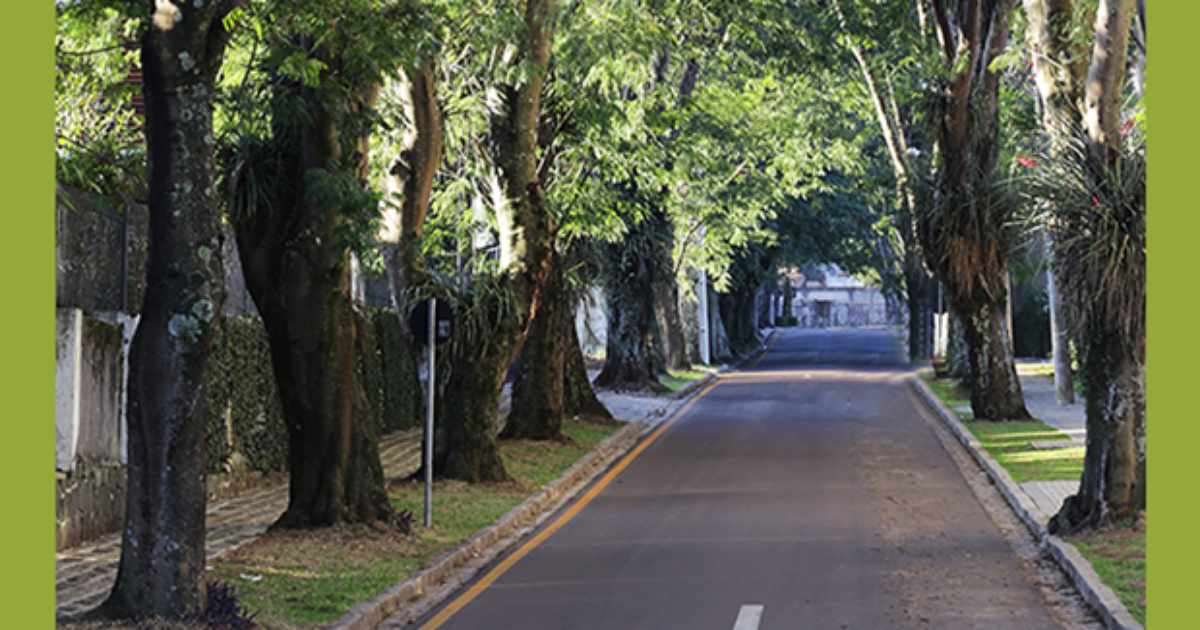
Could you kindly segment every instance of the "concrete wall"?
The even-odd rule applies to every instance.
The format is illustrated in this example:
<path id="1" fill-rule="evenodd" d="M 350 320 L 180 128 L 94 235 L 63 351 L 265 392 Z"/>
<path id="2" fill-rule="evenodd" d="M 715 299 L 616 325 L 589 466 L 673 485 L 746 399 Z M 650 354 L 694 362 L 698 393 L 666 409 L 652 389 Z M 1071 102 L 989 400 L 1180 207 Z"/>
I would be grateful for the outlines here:
<path id="1" fill-rule="evenodd" d="M 102 317 L 92 317 L 75 308 L 64 308 L 57 311 L 56 378 L 56 498 L 57 544 L 59 549 L 119 529 L 123 521 L 125 508 L 125 380 L 127 372 L 127 350 L 137 320 L 121 314 L 108 313 Z"/>
<path id="2" fill-rule="evenodd" d="M 889 308 L 886 300 L 878 288 L 872 287 L 828 287 L 816 288 L 806 287 L 795 290 L 792 312 L 798 317 L 798 325 L 802 327 L 844 327 L 875 326 L 900 323 L 892 320 L 896 317 L 889 317 Z"/>

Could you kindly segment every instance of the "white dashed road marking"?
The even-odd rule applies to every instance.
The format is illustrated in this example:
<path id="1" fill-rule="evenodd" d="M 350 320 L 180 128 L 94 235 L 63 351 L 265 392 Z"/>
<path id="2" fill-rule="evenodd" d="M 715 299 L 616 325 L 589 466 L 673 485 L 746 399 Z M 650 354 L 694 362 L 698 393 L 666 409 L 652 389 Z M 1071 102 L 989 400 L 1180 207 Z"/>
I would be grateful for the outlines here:
<path id="1" fill-rule="evenodd" d="M 743 605 L 740 609 L 733 630 L 757 630 L 760 622 L 764 606 L 762 605 Z"/>

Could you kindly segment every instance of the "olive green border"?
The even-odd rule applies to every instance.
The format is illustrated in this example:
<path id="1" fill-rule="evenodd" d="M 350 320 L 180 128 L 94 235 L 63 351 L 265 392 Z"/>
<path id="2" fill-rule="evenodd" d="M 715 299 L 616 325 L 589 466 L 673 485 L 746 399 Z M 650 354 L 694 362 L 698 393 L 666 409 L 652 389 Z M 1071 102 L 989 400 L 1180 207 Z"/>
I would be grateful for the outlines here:
<path id="1" fill-rule="evenodd" d="M 4 98 L 0 100 L 5 144 L 0 152 L 0 188 L 4 193 L 0 269 L 4 269 L 3 304 L 0 315 L 3 344 L 0 354 L 0 391 L 4 423 L 3 455 L 0 459 L 0 478 L 5 492 L 0 577 L 0 626 L 36 629 L 54 627 L 54 498 L 51 473 L 54 459 L 54 359 L 53 61 L 54 4 L 43 0 L 6 4 L 0 41 Z"/>
<path id="2" fill-rule="evenodd" d="M 1196 265 L 1197 203 L 1191 199 L 1198 179 L 1196 151 L 1195 87 L 1189 79 L 1195 75 L 1195 26 L 1200 18 L 1200 5 L 1182 0 L 1171 3 L 1153 2 L 1154 8 L 1170 11 L 1148 15 L 1147 27 L 1154 46 L 1148 54 L 1147 86 L 1148 168 L 1148 319 L 1147 382 L 1148 504 L 1152 513 L 1147 530 L 1148 568 L 1147 593 L 1147 624 L 1157 628 L 1186 627 L 1196 619 L 1195 600 L 1196 571 L 1200 564 L 1194 532 L 1196 468 L 1190 467 L 1197 454 L 1189 452 L 1200 443 L 1200 423 L 1196 421 L 1195 400 L 1190 400 L 1200 346 L 1197 342 L 1195 298 L 1191 287 Z"/>
<path id="3" fill-rule="evenodd" d="M 0 362 L 0 393 L 6 409 L 5 454 L 0 459 L 0 475 L 4 479 L 6 514 L 24 516 L 2 518 L 4 568 L 0 572 L 0 598 L 5 626 L 37 629 L 54 626 L 53 502 L 48 473 L 54 452 L 53 298 L 54 276 L 53 249 L 53 3 L 13 2 L 5 10 L 0 45 L 6 97 L 0 101 L 5 130 L 5 150 L 0 152 L 0 189 L 4 190 L 4 244 L 0 248 L 0 268 L 4 268 L 6 305 L 0 312 L 0 327 L 4 332 L 3 358 Z M 1149 502 L 1154 511 L 1153 523 L 1148 529 L 1148 620 L 1157 628 L 1180 627 L 1195 616 L 1190 601 L 1200 560 L 1190 530 L 1196 510 L 1191 499 L 1197 471 L 1190 468 L 1191 448 L 1200 443 L 1200 425 L 1187 396 L 1200 351 L 1195 332 L 1194 285 L 1191 280 L 1200 222 L 1187 190 L 1199 178 L 1194 103 L 1194 27 L 1200 23 L 1200 5 L 1185 1 L 1149 3 L 1170 12 L 1148 18 L 1155 48 L 1149 65 L 1149 213 L 1148 396 Z"/>

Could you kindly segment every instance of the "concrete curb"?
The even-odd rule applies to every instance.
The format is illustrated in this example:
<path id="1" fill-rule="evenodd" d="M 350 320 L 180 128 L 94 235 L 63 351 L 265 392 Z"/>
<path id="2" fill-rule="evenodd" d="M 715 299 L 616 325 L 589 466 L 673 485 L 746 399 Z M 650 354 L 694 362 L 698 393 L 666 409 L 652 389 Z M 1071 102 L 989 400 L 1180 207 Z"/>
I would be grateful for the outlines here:
<path id="1" fill-rule="evenodd" d="M 500 552 L 520 539 L 515 537 L 504 541 L 523 526 L 538 524 L 539 516 L 545 517 L 572 497 L 638 441 L 645 429 L 644 423 L 636 422 L 628 424 L 606 439 L 590 452 L 582 457 L 558 478 L 501 517 L 495 524 L 481 529 L 456 548 L 435 559 L 430 566 L 412 577 L 389 588 L 373 598 L 354 607 L 328 626 L 327 630 L 372 630 L 405 604 L 420 597 L 431 587 L 447 579 L 451 573 L 485 551 Z"/>
<path id="2" fill-rule="evenodd" d="M 1092 566 L 1075 547 L 1046 530 L 1047 515 L 1042 513 L 1025 494 L 1007 472 L 986 451 L 952 411 L 934 394 L 919 376 L 911 376 L 910 382 L 918 394 L 967 449 L 988 475 L 1017 515 L 1070 578 L 1083 597 L 1097 612 L 1110 630 L 1146 630 L 1132 615 L 1110 588 L 1103 583 Z"/>

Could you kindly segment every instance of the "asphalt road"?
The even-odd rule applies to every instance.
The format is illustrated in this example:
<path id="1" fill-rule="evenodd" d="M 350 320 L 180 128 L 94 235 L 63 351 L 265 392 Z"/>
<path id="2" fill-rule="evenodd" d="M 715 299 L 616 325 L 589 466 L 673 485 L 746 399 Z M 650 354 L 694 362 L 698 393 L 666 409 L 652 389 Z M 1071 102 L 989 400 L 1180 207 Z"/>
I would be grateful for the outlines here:
<path id="1" fill-rule="evenodd" d="M 759 362 L 726 378 L 696 401 L 564 525 L 498 574 L 479 574 L 495 581 L 471 598 L 453 597 L 411 627 L 456 629 L 859 629 L 918 628 L 1028 630 L 1059 627 L 1021 564 L 936 437 L 904 379 L 909 375 L 896 340 L 883 330 L 788 330 Z M 449 605 L 457 610 L 444 621 L 435 617 Z"/>

